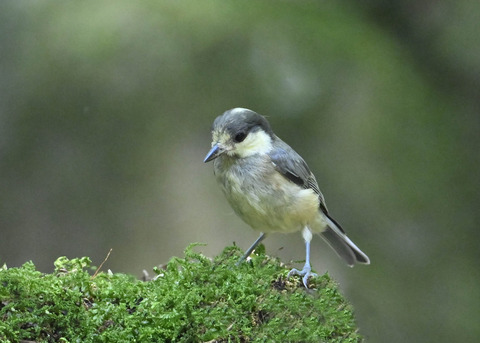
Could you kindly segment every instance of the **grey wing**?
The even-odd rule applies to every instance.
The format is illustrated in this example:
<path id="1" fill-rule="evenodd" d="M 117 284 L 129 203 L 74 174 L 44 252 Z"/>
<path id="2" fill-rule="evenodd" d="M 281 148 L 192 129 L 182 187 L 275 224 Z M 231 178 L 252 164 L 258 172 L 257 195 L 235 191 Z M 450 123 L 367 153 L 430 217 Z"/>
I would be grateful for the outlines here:
<path id="1" fill-rule="evenodd" d="M 318 195 L 320 202 L 320 208 L 324 213 L 328 213 L 324 197 L 319 188 L 315 177 L 302 157 L 297 153 L 287 144 L 276 137 L 277 140 L 275 146 L 269 154 L 271 160 L 274 165 L 276 170 L 286 178 L 292 182 L 306 189 L 311 189 Z"/>

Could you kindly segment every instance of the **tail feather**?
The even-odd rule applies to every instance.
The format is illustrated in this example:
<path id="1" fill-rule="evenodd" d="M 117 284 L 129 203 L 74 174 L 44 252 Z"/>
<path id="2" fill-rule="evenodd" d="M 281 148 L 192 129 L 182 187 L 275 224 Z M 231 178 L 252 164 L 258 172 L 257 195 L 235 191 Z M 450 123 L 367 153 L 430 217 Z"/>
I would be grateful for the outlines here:
<path id="1" fill-rule="evenodd" d="M 370 264 L 370 261 L 367 255 L 360 250 L 346 235 L 339 225 L 331 218 L 327 215 L 325 215 L 328 225 L 327 229 L 321 233 L 321 236 L 327 243 L 348 265 L 352 267 L 356 263 Z"/>

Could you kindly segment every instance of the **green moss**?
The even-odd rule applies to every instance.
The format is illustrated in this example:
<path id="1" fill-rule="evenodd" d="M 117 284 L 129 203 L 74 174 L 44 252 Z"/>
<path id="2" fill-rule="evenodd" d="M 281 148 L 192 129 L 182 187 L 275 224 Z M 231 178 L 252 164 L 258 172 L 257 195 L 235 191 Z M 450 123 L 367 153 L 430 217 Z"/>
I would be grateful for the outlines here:
<path id="1" fill-rule="evenodd" d="M 35 270 L 33 263 L 29 262 L 18 268 L 0 269 L 0 342 L 17 342 L 21 340 L 44 342 L 262 342 L 270 341 L 285 342 L 361 342 L 351 309 L 339 292 L 337 286 L 327 274 L 311 279 L 310 290 L 303 288 L 299 279 L 286 280 L 285 276 L 288 270 L 276 259 L 270 258 L 261 251 L 239 267 L 234 266 L 241 253 L 237 247 L 227 247 L 220 256 L 212 260 L 192 250 L 193 245 L 186 249 L 184 259 L 172 258 L 165 268 L 155 270 L 158 274 L 154 281 L 142 282 L 126 274 L 100 273 L 93 278 L 88 272 L 91 267 L 89 258 L 72 259 L 60 258 L 54 263 L 56 268 L 54 274 L 43 274 Z"/>

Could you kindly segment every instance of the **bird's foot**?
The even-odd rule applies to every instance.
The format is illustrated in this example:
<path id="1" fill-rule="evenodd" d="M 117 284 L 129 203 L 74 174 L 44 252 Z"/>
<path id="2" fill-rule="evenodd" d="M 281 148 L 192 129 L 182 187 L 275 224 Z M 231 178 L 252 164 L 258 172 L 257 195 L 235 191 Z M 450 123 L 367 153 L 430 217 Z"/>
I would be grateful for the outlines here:
<path id="1" fill-rule="evenodd" d="M 302 270 L 299 270 L 294 268 L 287 274 L 287 278 L 289 278 L 293 275 L 298 275 L 302 277 L 303 276 L 302 280 L 305 287 L 306 288 L 308 288 L 308 282 L 307 284 L 308 279 L 310 276 L 314 277 L 319 276 L 315 273 L 312 273 L 311 271 L 311 267 L 309 264 L 305 264 Z"/>

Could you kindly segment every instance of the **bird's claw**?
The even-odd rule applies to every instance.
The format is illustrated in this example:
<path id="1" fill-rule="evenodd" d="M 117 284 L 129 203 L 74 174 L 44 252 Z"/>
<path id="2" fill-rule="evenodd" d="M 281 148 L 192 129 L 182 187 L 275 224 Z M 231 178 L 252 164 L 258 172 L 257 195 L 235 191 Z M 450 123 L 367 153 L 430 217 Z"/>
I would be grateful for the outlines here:
<path id="1" fill-rule="evenodd" d="M 308 289 L 308 278 L 310 277 L 314 277 L 319 276 L 315 273 L 311 272 L 311 268 L 309 265 L 305 265 L 302 270 L 297 270 L 299 269 L 294 268 L 287 274 L 287 278 L 289 278 L 293 275 L 298 275 L 302 277 L 303 276 L 302 280 L 305 287 L 306 288 Z"/>

